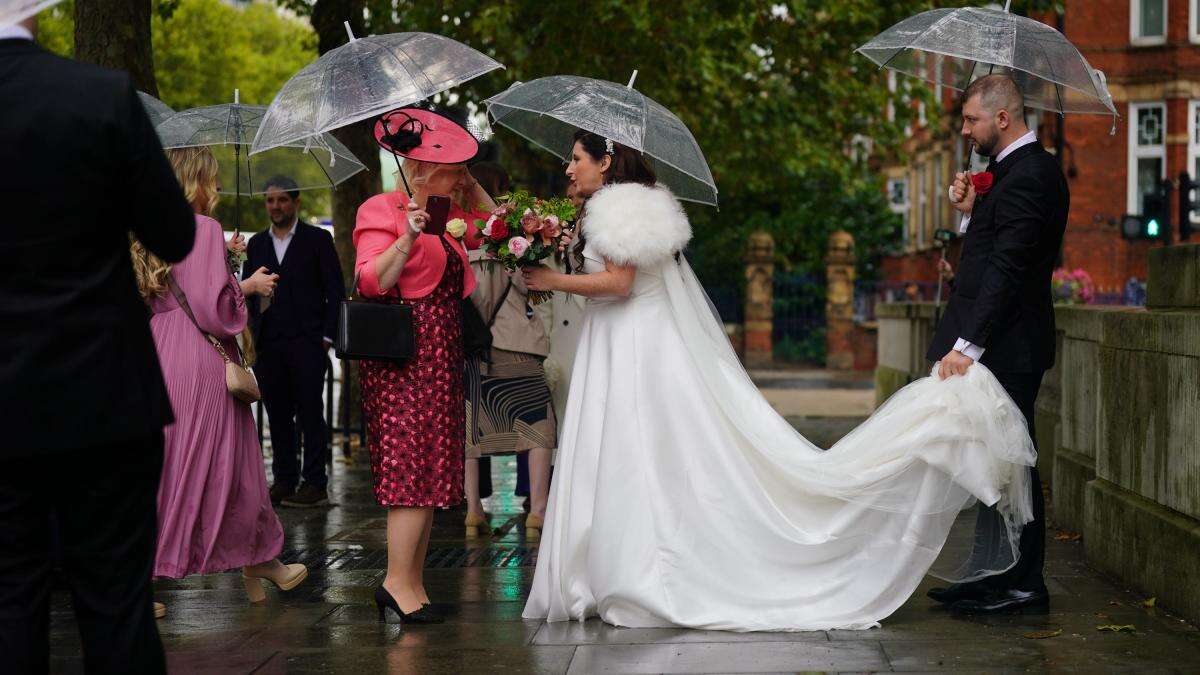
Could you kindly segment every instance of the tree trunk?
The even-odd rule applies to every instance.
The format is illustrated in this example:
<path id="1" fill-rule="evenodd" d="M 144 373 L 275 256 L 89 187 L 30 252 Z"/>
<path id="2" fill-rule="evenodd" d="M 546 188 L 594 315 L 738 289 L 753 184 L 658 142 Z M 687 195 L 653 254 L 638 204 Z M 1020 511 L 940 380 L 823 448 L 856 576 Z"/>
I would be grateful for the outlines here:
<path id="1" fill-rule="evenodd" d="M 151 0 L 76 0 L 74 7 L 74 28 L 75 59 L 125 71 L 131 74 L 136 88 L 157 97 L 158 92 L 154 69 L 151 35 Z"/>
<path id="2" fill-rule="evenodd" d="M 335 131 L 334 134 L 367 168 L 342 183 L 333 191 L 332 216 L 335 243 L 348 287 L 353 285 L 355 252 L 352 242 L 352 235 L 359 205 L 382 190 L 380 175 L 379 150 L 372 133 L 373 120 L 367 120 Z M 364 35 L 363 16 L 364 0 L 317 0 L 312 9 L 311 21 L 318 38 L 318 51 L 323 54 L 346 43 L 348 39 L 342 22 L 349 20 L 356 35 Z M 361 395 L 357 362 L 343 361 L 342 408 L 338 417 L 346 427 L 357 427 L 362 424 L 361 409 Z"/>

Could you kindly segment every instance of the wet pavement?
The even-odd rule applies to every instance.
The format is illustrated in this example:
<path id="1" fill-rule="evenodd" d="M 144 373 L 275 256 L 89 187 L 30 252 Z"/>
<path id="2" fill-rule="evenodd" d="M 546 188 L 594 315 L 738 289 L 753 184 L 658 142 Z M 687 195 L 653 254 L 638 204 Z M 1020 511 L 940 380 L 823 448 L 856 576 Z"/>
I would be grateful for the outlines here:
<path id="1" fill-rule="evenodd" d="M 923 595 L 931 579 L 896 613 L 875 630 L 745 634 L 668 629 L 618 629 L 596 621 L 552 624 L 522 620 L 523 599 L 532 577 L 537 545 L 524 540 L 520 503 L 511 495 L 515 465 L 511 457 L 492 461 L 497 497 L 491 500 L 495 537 L 470 540 L 464 536 L 461 510 L 438 513 L 426 571 L 427 588 L 435 603 L 444 603 L 449 619 L 445 625 L 406 627 L 378 623 L 372 595 L 385 570 L 384 512 L 371 501 L 369 469 L 360 453 L 356 464 L 334 463 L 330 508 L 279 510 L 288 536 L 284 561 L 309 564 L 309 580 L 288 594 L 269 589 L 266 604 L 248 605 L 238 573 L 210 575 L 157 584 L 157 598 L 168 605 L 168 617 L 159 623 L 172 673 L 491 673 L 897 671 L 1009 672 L 1039 670 L 1097 672 L 1200 672 L 1200 631 L 1085 567 L 1081 542 L 1050 531 L 1047 570 L 1052 602 L 1050 613 L 1039 616 L 961 617 L 938 609 Z M 79 644 L 66 593 L 55 592 L 52 619 L 53 670 L 57 672 L 80 672 Z M 813 425 L 801 416 L 792 419 L 805 434 L 835 436 L 851 421 Z M 1099 626 L 1133 626 L 1121 632 L 1104 632 Z"/>

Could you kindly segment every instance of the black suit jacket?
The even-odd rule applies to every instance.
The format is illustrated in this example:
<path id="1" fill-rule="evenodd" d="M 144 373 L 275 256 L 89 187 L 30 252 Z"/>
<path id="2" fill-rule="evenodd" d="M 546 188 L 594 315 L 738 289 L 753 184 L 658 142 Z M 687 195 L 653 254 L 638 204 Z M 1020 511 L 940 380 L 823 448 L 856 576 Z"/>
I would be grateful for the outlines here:
<path id="1" fill-rule="evenodd" d="M 1055 327 L 1050 282 L 1065 231 L 1070 199 L 1067 183 L 1055 159 L 1037 142 L 1018 148 L 992 167 L 994 182 L 988 194 L 977 199 L 964 242 L 953 291 L 926 358 L 935 361 L 944 357 L 960 337 L 986 349 L 981 362 L 996 372 L 1040 372 L 1053 366 L 1055 355 Z"/>
<path id="2" fill-rule="evenodd" d="M 173 419 L 149 327 L 147 309 L 137 292 L 129 254 L 129 233 L 133 233 L 149 250 L 169 262 L 179 261 L 192 249 L 195 220 L 127 74 L 56 57 L 26 40 L 0 40 L 0 291 L 0 425 L 0 459 L 123 441 L 151 435 Z"/>
<path id="3" fill-rule="evenodd" d="M 336 325 L 340 302 L 344 298 L 345 286 L 333 239 L 325 230 L 297 221 L 295 232 L 281 263 L 276 257 L 270 227 L 253 235 L 247 245 L 247 259 L 243 267 L 243 279 L 247 278 L 262 266 L 279 275 L 279 281 L 266 312 L 260 312 L 260 300 L 253 297 L 249 303 L 252 327 L 258 343 L 265 344 L 277 340 L 298 337 L 317 339 L 336 337 Z"/>

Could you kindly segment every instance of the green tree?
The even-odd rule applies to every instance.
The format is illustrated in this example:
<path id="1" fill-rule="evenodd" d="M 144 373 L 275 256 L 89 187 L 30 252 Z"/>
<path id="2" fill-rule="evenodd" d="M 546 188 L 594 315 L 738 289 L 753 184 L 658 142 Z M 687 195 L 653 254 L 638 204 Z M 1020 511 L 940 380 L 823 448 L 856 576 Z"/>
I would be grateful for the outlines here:
<path id="1" fill-rule="evenodd" d="M 237 7 L 218 0 L 153 0 L 150 23 L 159 98 L 176 110 L 232 102 L 234 89 L 239 89 L 242 103 L 268 105 L 285 80 L 316 57 L 316 36 L 306 21 L 282 14 L 272 2 L 256 2 Z M 43 13 L 39 19 L 39 42 L 50 51 L 69 57 L 75 56 L 75 26 L 76 4 L 95 0 L 69 0 Z M 323 217 L 330 215 L 330 190 L 314 190 L 303 193 L 301 215 Z M 265 227 L 263 197 L 242 197 L 242 219 L 250 232 Z M 222 200 L 215 216 L 228 227 L 233 227 L 236 201 L 229 195 Z"/>
<path id="2" fill-rule="evenodd" d="M 568 72 L 624 82 L 634 68 L 640 71 L 636 87 L 678 114 L 702 145 L 721 192 L 722 211 L 689 206 L 697 232 L 693 253 L 706 280 L 736 279 L 740 247 L 749 227 L 764 227 L 778 233 L 781 263 L 812 266 L 820 257 L 799 252 L 824 249 L 824 233 L 841 225 L 863 242 L 882 241 L 894 231 L 896 221 L 876 195 L 880 187 L 859 153 L 848 152 L 856 138 L 871 138 L 878 153 L 895 154 L 914 115 L 899 97 L 921 91 L 889 93 L 877 68 L 852 49 L 901 18 L 939 3 L 911 0 L 882 3 L 872 0 L 774 2 L 767 0 L 679 0 L 668 3 L 645 0 L 610 0 L 588 3 L 548 3 L 537 0 L 447 0 L 438 4 L 408 0 L 365 0 L 368 33 L 420 30 L 448 35 L 487 52 L 507 68 L 464 84 L 454 93 L 475 104 L 515 81 Z M 561 171 L 556 161 L 509 132 L 497 131 L 502 160 L 518 180 L 539 190 L 556 184 L 546 176 Z M 853 200 L 855 218 L 845 219 L 829 197 Z M 309 10 L 308 0 L 280 0 L 301 14 Z M 890 122 L 883 113 L 891 100 L 899 114 Z"/>

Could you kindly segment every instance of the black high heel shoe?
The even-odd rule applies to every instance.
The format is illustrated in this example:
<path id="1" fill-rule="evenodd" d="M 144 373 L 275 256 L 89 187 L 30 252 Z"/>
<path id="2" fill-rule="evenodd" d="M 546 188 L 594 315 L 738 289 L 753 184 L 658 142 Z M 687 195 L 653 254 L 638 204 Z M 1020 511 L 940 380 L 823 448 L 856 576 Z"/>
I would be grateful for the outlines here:
<path id="1" fill-rule="evenodd" d="M 410 613 L 403 612 L 394 598 L 384 587 L 380 586 L 376 590 L 374 595 L 380 623 L 387 623 L 387 609 L 392 610 L 400 619 L 402 623 L 421 624 L 439 624 L 444 622 L 444 618 L 432 611 L 428 605 L 422 605 L 421 608 Z"/>

